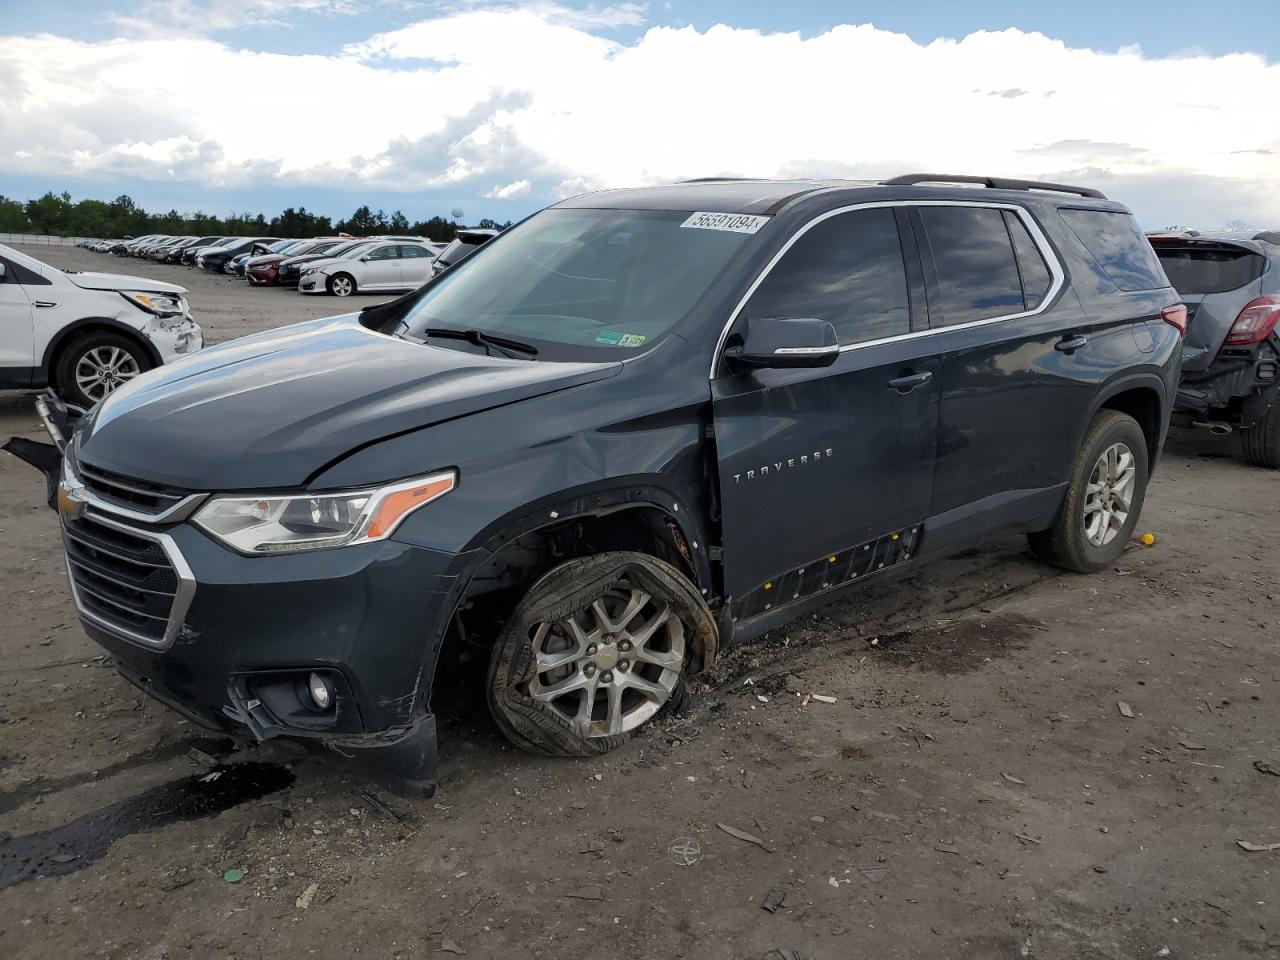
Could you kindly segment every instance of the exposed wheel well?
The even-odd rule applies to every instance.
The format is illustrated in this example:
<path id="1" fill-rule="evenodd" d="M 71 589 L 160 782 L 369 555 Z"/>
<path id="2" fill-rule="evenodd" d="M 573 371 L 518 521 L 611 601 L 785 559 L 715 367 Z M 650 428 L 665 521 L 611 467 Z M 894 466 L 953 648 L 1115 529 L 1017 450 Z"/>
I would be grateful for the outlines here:
<path id="1" fill-rule="evenodd" d="M 1147 387 L 1136 387 L 1121 392 L 1106 399 L 1100 409 L 1113 409 L 1131 416 L 1136 420 L 1143 432 L 1147 443 L 1149 464 L 1154 465 L 1159 446 L 1162 410 L 1159 396 L 1155 390 Z"/>
<path id="2" fill-rule="evenodd" d="M 529 587 L 544 574 L 568 560 L 608 551 L 627 550 L 650 554 L 676 567 L 699 587 L 696 570 L 680 528 L 666 512 L 654 505 L 632 505 L 612 511 L 566 518 L 511 539 L 494 552 L 474 574 L 454 610 L 437 657 L 429 701 L 432 712 L 471 711 L 484 703 L 482 674 L 493 643 Z"/>

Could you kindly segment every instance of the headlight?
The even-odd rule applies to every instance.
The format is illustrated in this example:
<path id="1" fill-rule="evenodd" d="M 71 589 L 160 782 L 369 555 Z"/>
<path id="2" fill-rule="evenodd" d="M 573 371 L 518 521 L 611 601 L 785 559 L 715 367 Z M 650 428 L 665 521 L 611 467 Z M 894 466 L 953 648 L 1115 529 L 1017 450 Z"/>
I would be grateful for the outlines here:
<path id="1" fill-rule="evenodd" d="M 167 294 L 120 291 L 121 295 L 138 307 L 157 316 L 171 316 L 186 313 L 186 305 L 184 300 L 179 296 Z"/>
<path id="2" fill-rule="evenodd" d="M 313 274 L 318 273 L 320 268 L 316 267 L 308 267 L 310 268 L 303 269 L 301 273 L 302 276 L 308 276 Z"/>
<path id="3" fill-rule="evenodd" d="M 389 536 L 408 514 L 453 490 L 458 479 L 454 470 L 373 489 L 330 494 L 268 495 L 257 497 L 217 497 L 200 509 L 193 519 L 200 528 L 239 552 L 250 555 L 294 552 L 382 540 Z"/>

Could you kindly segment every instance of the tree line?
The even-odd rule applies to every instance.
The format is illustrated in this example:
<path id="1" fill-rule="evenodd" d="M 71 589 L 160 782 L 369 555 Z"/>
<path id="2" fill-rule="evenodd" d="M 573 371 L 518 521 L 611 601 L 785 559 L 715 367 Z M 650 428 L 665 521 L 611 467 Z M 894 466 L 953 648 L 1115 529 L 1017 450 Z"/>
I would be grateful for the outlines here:
<path id="1" fill-rule="evenodd" d="M 441 243 L 451 240 L 462 225 L 438 215 L 412 223 L 399 209 L 389 214 L 362 204 L 350 217 L 333 222 L 328 216 L 314 214 L 301 207 L 289 207 L 270 219 L 261 213 L 230 213 L 224 218 L 201 212 L 184 214 L 172 209 L 166 213 L 149 213 L 124 194 L 109 202 L 93 199 L 73 201 L 70 193 L 55 194 L 51 191 L 36 199 L 22 202 L 0 195 L 0 233 L 28 233 L 113 239 L 155 233 L 175 235 L 258 235 L 294 238 L 347 233 L 358 236 L 386 234 L 419 235 Z M 508 225 L 485 219 L 476 226 L 500 229 Z"/>

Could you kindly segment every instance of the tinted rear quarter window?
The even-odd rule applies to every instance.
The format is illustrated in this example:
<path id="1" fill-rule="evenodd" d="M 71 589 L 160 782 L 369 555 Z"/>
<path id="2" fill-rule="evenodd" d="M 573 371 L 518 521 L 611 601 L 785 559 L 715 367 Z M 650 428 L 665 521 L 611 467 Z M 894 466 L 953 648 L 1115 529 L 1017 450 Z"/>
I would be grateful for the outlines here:
<path id="1" fill-rule="evenodd" d="M 1168 278 L 1178 292 L 1184 294 L 1208 294 L 1225 292 L 1238 289 L 1258 279 L 1261 275 L 1266 264 L 1266 257 L 1235 245 L 1189 244 L 1170 244 L 1156 241 L 1153 246 Z"/>
<path id="2" fill-rule="evenodd" d="M 1023 288 L 1024 305 L 1027 310 L 1033 310 L 1039 305 L 1051 285 L 1051 274 L 1041 252 L 1035 243 L 1022 219 L 1012 211 L 1006 210 L 1003 215 L 1012 240 Z"/>
<path id="3" fill-rule="evenodd" d="M 933 324 L 949 326 L 1020 313 L 1025 309 L 1022 284 L 1009 233 L 1001 210 L 996 208 L 951 206 L 927 207 L 919 208 L 941 287 L 941 320 L 931 311 Z"/>
<path id="4" fill-rule="evenodd" d="M 1169 282 L 1155 254 L 1131 214 L 1109 211 L 1061 208 L 1059 213 L 1068 226 L 1089 251 L 1115 285 L 1123 291 L 1151 290 L 1169 286 Z"/>
<path id="5" fill-rule="evenodd" d="M 841 214 L 823 221 L 801 235 L 752 295 L 745 312 L 748 317 L 821 318 L 833 323 L 842 345 L 904 334 L 910 331 L 910 311 L 905 268 L 895 215 L 891 209 L 875 209 Z"/>

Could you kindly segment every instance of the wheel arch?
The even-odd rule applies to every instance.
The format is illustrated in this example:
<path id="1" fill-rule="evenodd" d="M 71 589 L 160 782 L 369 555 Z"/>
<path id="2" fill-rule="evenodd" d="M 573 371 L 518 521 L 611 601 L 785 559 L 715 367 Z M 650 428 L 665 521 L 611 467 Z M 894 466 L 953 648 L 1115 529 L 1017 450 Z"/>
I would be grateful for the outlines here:
<path id="1" fill-rule="evenodd" d="M 1099 393 L 1089 417 L 1090 423 L 1102 409 L 1116 410 L 1132 417 L 1137 421 L 1147 441 L 1149 471 L 1154 468 L 1163 444 L 1168 422 L 1169 406 L 1166 397 L 1164 383 L 1158 375 L 1140 373 L 1120 378 L 1110 383 Z"/>
<path id="2" fill-rule="evenodd" d="M 83 335 L 100 330 L 125 336 L 140 346 L 146 354 L 154 367 L 162 366 L 163 361 L 154 344 L 136 328 L 112 318 L 102 317 L 88 317 L 76 321 L 59 329 L 45 347 L 41 365 L 41 369 L 48 383 L 54 384 L 56 365 L 63 351 Z"/>
<path id="3" fill-rule="evenodd" d="M 530 587 L 552 569 L 569 560 L 606 551 L 632 550 L 656 557 L 676 567 L 705 599 L 711 596 L 712 574 L 705 535 L 695 514 L 669 492 L 646 482 L 566 494 L 527 506 L 489 525 L 475 537 L 462 554 L 473 558 L 459 574 L 441 613 L 433 649 L 429 651 L 421 694 L 434 712 L 437 698 L 458 658 L 472 652 L 484 660 L 508 617 Z"/>

